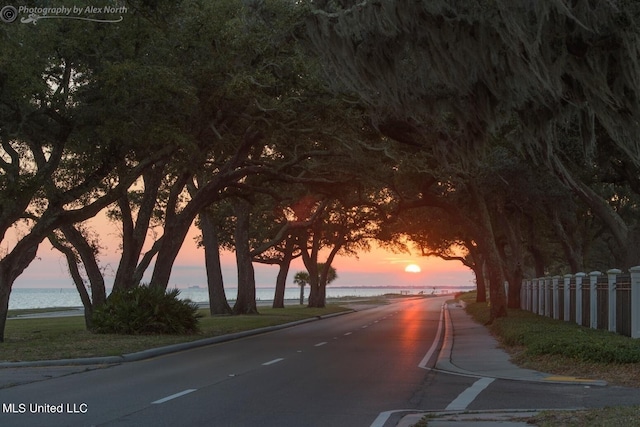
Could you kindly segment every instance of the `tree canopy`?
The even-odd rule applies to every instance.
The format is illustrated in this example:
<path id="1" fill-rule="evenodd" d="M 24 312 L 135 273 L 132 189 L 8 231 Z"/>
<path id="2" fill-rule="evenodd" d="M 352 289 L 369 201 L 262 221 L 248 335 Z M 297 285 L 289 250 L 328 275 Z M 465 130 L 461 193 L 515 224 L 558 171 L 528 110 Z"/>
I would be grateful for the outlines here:
<path id="1" fill-rule="evenodd" d="M 7 231 L 20 228 L 22 235 L 0 258 L 0 333 L 3 329 L 12 284 L 33 259 L 40 243 L 48 237 L 72 264 L 83 263 L 97 304 L 104 300 L 94 238 L 83 223 L 107 208 L 122 231 L 122 252 L 114 287 L 134 287 L 155 258 L 151 287 L 166 288 L 177 252 L 196 217 L 202 228 L 207 268 L 223 313 L 231 309 L 223 298 L 218 249 L 235 249 L 243 285 L 236 312 L 256 312 L 252 262 L 274 260 L 281 266 L 281 293 L 292 256 L 302 256 L 312 289 L 311 305 L 322 306 L 334 256 L 365 251 L 373 239 L 400 250 L 407 235 L 427 254 L 459 259 L 475 271 L 479 285 L 488 279 L 493 318 L 507 313 L 503 281 L 518 282 L 522 276 L 613 262 L 625 267 L 640 263 L 640 226 L 637 220 L 640 192 L 640 3 L 631 0 L 587 1 L 316 0 L 311 2 L 222 0 L 214 2 L 187 0 L 176 2 L 129 1 L 126 22 L 105 24 L 58 19 L 34 25 L 2 25 L 0 36 L 0 237 L 5 247 Z M 69 269 L 82 290 L 82 269 Z M 329 253 L 326 260 L 317 258 L 322 247 Z M 151 227 L 159 233 L 148 243 Z"/>

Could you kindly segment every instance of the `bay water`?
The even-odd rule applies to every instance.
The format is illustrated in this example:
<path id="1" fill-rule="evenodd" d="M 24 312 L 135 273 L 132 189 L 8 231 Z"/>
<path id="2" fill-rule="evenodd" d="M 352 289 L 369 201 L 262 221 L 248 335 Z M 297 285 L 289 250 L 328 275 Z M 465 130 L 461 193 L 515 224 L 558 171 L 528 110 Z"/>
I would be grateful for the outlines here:
<path id="1" fill-rule="evenodd" d="M 14 288 L 10 296 L 9 309 L 26 309 L 60 307 L 81 307 L 82 303 L 78 291 L 74 288 Z M 354 286 L 350 287 L 336 287 L 328 286 L 327 291 L 327 298 L 360 297 L 366 297 L 379 296 L 387 294 L 402 294 L 409 295 L 449 293 L 468 289 L 457 287 L 361 287 Z M 209 303 L 207 287 L 191 287 L 180 289 L 180 298 L 199 303 Z M 274 298 L 275 288 L 256 288 L 256 300 L 261 301 L 270 301 Z M 285 289 L 285 300 L 299 301 L 300 289 L 294 287 Z M 233 301 L 237 294 L 237 288 L 227 288 L 225 292 L 229 300 Z M 305 304 L 309 291 L 308 285 L 305 289 Z"/>

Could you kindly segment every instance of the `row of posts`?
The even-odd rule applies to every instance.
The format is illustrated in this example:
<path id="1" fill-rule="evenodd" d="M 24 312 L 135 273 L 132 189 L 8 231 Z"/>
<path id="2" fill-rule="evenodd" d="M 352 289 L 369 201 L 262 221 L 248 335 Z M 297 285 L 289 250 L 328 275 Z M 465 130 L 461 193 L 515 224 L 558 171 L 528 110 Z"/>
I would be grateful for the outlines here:
<path id="1" fill-rule="evenodd" d="M 570 306 L 570 289 L 571 279 L 575 277 L 575 322 L 581 325 L 583 317 L 582 292 L 583 286 L 589 286 L 590 298 L 590 311 L 589 316 L 591 328 L 596 329 L 598 324 L 597 311 L 597 282 L 601 272 L 595 271 L 588 274 L 584 273 L 569 274 L 562 276 L 540 278 L 524 281 L 521 290 L 521 308 L 542 315 L 551 317 L 551 310 L 553 301 L 553 317 L 559 319 L 560 308 L 559 289 L 560 280 L 563 280 L 564 303 L 563 310 L 563 321 L 570 321 L 571 317 Z M 629 269 L 631 280 L 631 338 L 640 338 L 640 265 Z M 620 269 L 611 269 L 607 271 L 608 281 L 608 331 L 617 332 L 616 317 L 617 296 L 616 289 L 617 276 L 622 273 Z"/>

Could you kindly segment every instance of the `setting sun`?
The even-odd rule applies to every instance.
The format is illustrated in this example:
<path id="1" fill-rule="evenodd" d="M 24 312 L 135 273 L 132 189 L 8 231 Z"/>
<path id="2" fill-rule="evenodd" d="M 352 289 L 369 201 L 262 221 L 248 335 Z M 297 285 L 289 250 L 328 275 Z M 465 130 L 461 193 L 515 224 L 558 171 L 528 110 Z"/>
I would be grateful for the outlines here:
<path id="1" fill-rule="evenodd" d="M 406 266 L 404 271 L 410 273 L 417 273 L 421 272 L 421 267 L 416 264 L 410 264 Z"/>

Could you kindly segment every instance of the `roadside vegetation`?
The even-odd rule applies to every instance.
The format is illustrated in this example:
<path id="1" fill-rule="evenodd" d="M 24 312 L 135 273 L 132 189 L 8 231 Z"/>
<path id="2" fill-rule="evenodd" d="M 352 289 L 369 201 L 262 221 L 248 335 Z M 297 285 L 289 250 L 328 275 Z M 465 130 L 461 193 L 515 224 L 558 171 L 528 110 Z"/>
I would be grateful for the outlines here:
<path id="1" fill-rule="evenodd" d="M 640 340 L 634 339 L 605 331 L 586 328 L 570 323 L 552 319 L 521 310 L 509 310 L 507 318 L 495 320 L 488 328 L 513 357 L 513 361 L 523 367 L 561 375 L 601 379 L 611 384 L 635 387 L 640 387 Z M 466 293 L 459 297 L 466 303 L 466 311 L 479 323 L 485 324 L 489 318 L 488 304 L 475 302 L 475 293 Z"/>
<path id="2" fill-rule="evenodd" d="M 604 331 L 594 330 L 570 323 L 552 319 L 521 310 L 510 309 L 506 318 L 496 319 L 488 328 L 508 353 L 512 354 L 512 361 L 522 367 L 559 375 L 604 380 L 613 385 L 633 387 L 640 387 L 640 340 L 630 338 Z M 587 425 L 620 426 L 637 425 L 640 418 L 640 406 L 632 406 L 579 411 L 545 411 L 529 420 L 531 424 L 539 426 L 583 426 Z M 489 320 L 489 309 L 486 303 L 475 303 L 475 291 L 457 296 L 466 303 L 466 311 L 478 322 L 484 324 Z"/>
<path id="3" fill-rule="evenodd" d="M 94 311 L 92 322 L 94 332 L 106 334 L 127 334 L 131 335 L 144 334 L 174 334 L 181 335 L 198 333 L 199 328 L 198 319 L 204 316 L 199 312 L 198 305 L 188 300 L 179 299 L 180 290 L 176 289 L 166 290 L 143 285 L 126 290 L 120 290 L 112 293 L 104 304 Z"/>
<path id="4" fill-rule="evenodd" d="M 218 316 L 210 316 L 206 309 L 199 310 L 199 333 L 179 335 L 139 335 L 97 334 L 86 331 L 83 316 L 44 318 L 16 319 L 7 322 L 6 337 L 0 358 L 0 362 L 45 360 L 120 355 L 168 345 L 186 342 L 254 329 L 282 324 L 299 320 L 346 311 L 349 309 L 341 305 L 330 304 L 323 308 L 291 307 L 277 309 L 260 307 L 260 315 Z"/>

